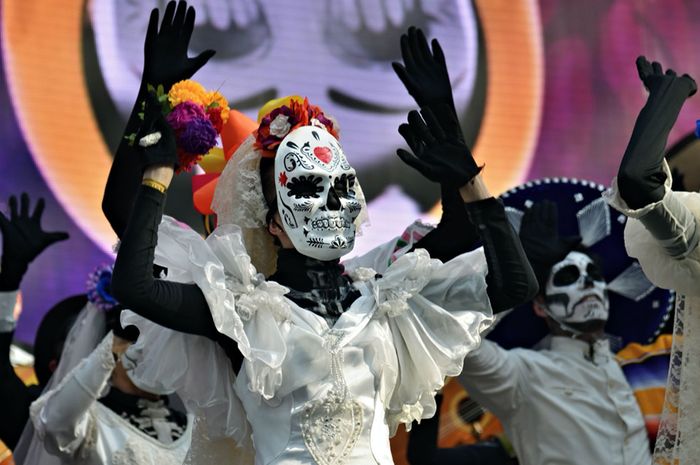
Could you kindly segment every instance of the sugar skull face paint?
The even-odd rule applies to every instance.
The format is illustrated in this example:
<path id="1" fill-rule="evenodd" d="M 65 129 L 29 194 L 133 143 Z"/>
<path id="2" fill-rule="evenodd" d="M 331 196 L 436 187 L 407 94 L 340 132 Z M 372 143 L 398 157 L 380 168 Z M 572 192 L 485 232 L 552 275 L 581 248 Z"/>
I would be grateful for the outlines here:
<path id="1" fill-rule="evenodd" d="M 575 251 L 569 253 L 564 260 L 554 265 L 545 288 L 545 297 L 547 312 L 555 321 L 572 326 L 585 325 L 593 321 L 603 322 L 607 321 L 609 313 L 609 303 L 607 293 L 607 285 L 599 267 L 588 255 Z"/>
<path id="2" fill-rule="evenodd" d="M 339 258 L 353 249 L 356 231 L 355 220 L 364 206 L 357 198 L 355 188 L 355 171 L 348 162 L 338 141 L 324 129 L 314 126 L 305 126 L 292 131 L 280 143 L 275 160 L 275 173 L 278 211 L 285 231 L 295 248 L 302 254 L 321 260 L 331 260 Z"/>

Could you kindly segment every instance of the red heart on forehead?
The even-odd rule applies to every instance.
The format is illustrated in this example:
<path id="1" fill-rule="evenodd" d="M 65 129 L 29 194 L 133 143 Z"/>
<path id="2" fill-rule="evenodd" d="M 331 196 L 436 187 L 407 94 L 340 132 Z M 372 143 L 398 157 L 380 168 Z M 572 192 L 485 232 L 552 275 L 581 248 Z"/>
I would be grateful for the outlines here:
<path id="1" fill-rule="evenodd" d="M 314 148 L 313 152 L 315 157 L 324 163 L 327 164 L 332 160 L 333 156 L 332 151 L 327 147 L 318 146 Z"/>

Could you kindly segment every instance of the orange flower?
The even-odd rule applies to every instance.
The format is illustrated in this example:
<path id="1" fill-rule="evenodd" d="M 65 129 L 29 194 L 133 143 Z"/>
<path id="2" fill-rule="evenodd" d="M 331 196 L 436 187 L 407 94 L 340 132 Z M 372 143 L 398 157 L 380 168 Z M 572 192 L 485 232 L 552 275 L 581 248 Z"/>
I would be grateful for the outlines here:
<path id="1" fill-rule="evenodd" d="M 168 93 L 169 102 L 172 108 L 173 108 L 180 103 L 188 101 L 201 105 L 206 106 L 208 97 L 207 92 L 203 86 L 197 82 L 192 80 L 183 80 L 173 85 Z"/>

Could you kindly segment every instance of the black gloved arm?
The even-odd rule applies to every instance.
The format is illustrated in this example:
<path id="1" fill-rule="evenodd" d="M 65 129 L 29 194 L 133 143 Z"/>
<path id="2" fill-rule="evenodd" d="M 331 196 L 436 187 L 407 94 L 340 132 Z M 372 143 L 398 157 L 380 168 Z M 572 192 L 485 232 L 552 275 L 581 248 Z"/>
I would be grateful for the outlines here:
<path id="1" fill-rule="evenodd" d="M 408 124 L 402 124 L 398 130 L 414 153 L 399 149 L 397 153 L 402 160 L 419 171 L 429 179 L 439 183 L 445 188 L 458 192 L 462 199 L 470 201 L 464 205 L 471 221 L 462 223 L 464 230 L 450 229 L 450 235 L 460 235 L 470 241 L 473 233 L 471 224 L 475 225 L 484 247 L 488 266 L 488 293 L 494 312 L 502 311 L 533 298 L 538 289 L 534 275 L 517 236 L 508 222 L 502 204 L 491 197 L 479 176 L 481 169 L 476 163 L 465 143 L 457 137 L 458 120 L 452 117 L 447 119 L 449 126 L 445 129 L 430 109 L 426 108 L 421 111 L 423 118 L 415 110 L 409 113 Z M 455 256 L 460 250 L 448 251 L 452 244 L 441 245 L 445 254 Z M 458 240 L 457 245 L 463 246 Z"/>
<path id="2" fill-rule="evenodd" d="M 457 256 L 472 250 L 478 246 L 480 238 L 477 228 L 472 222 L 465 208 L 464 203 L 458 191 L 442 185 L 442 214 L 439 225 L 416 243 L 413 247 L 426 249 L 433 258 L 446 262 Z"/>
<path id="3" fill-rule="evenodd" d="M 662 169 L 666 143 L 670 132 L 686 99 L 698 90 L 694 81 L 689 75 L 678 76 L 670 69 L 664 73 L 660 64 L 656 62 L 651 64 L 643 57 L 638 57 L 637 68 L 641 79 L 649 91 L 648 99 L 638 116 L 632 134 L 621 163 L 617 179 L 620 195 L 631 209 L 638 209 L 662 199 L 664 195 L 664 184 L 667 175 Z"/>
<path id="4" fill-rule="evenodd" d="M 637 119 L 631 138 L 622 160 L 617 179 L 618 197 L 609 195 L 608 200 L 614 207 L 630 217 L 637 218 L 672 258 L 681 259 L 696 249 L 700 240 L 700 225 L 696 216 L 669 190 L 669 174 L 664 168 L 664 154 L 668 135 L 686 99 L 696 91 L 696 84 L 689 75 L 678 76 L 671 69 L 665 72 L 657 61 L 651 64 L 642 56 L 636 60 L 640 77 L 649 91 L 649 96 Z"/>
<path id="5" fill-rule="evenodd" d="M 489 198 L 479 201 L 466 203 L 465 207 L 472 221 L 476 226 L 483 245 L 488 267 L 487 284 L 487 291 L 494 313 L 504 311 L 529 301 L 537 294 L 539 287 L 534 273 L 517 235 L 508 220 L 503 205 L 499 199 Z"/>
<path id="6" fill-rule="evenodd" d="M 166 7 L 159 30 L 159 12 L 157 8 L 152 10 L 144 45 L 144 69 L 137 99 L 126 126 L 123 137 L 116 152 L 106 185 L 101 208 L 118 237 L 123 235 L 141 181 L 143 166 L 135 161 L 140 158 L 136 141 L 132 146 L 125 138 L 130 134 L 136 133 L 142 123 L 139 114 L 148 94 L 147 85 L 155 86 L 162 85 L 166 93 L 175 82 L 191 78 L 214 54 L 214 50 L 207 50 L 192 58 L 187 57 L 187 53 L 195 21 L 195 11 L 193 7 L 187 7 L 187 3 L 182 0 L 178 2 L 170 1 Z"/>
<path id="7" fill-rule="evenodd" d="M 127 122 L 122 139 L 115 153 L 106 184 L 102 202 L 102 210 L 116 235 L 121 238 L 125 230 L 129 215 L 133 207 L 138 187 L 141 183 L 143 167 L 138 163 L 138 153 L 136 148 L 126 140 L 126 136 L 137 131 L 141 122 L 138 116 L 140 109 L 140 102 L 146 97 L 147 93 L 144 86 L 137 96 L 137 101 Z"/>
<path id="8" fill-rule="evenodd" d="M 183 332 L 202 335 L 215 339 L 218 334 L 213 322 L 207 302 L 201 290 L 194 284 L 186 284 L 164 281 L 153 277 L 153 263 L 157 238 L 158 226 L 161 220 L 166 196 L 151 187 L 141 186 L 138 190 L 136 201 L 117 256 L 113 272 L 112 291 L 119 302 L 140 315 L 166 327 Z"/>

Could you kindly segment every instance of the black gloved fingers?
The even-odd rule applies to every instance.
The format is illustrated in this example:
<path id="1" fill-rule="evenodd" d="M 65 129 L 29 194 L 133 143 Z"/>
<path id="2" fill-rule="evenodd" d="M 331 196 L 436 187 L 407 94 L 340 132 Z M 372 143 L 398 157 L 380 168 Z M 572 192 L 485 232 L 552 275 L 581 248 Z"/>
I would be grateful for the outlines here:
<path id="1" fill-rule="evenodd" d="M 423 162 L 414 154 L 403 149 L 397 149 L 397 154 L 401 160 L 405 163 L 418 171 L 427 177 L 428 177 L 427 173 L 430 169 L 428 165 Z"/>
<path id="2" fill-rule="evenodd" d="M 689 89 L 688 97 L 692 96 L 693 95 L 697 92 L 697 84 L 693 78 L 689 75 L 686 73 L 681 76 L 681 80 L 682 79 L 687 82 L 689 86 L 690 91 Z"/>
<path id="3" fill-rule="evenodd" d="M 29 198 L 27 193 L 23 192 L 21 195 L 20 200 L 20 217 L 24 218 L 28 218 L 29 216 Z"/>
<path id="4" fill-rule="evenodd" d="M 191 64 L 188 68 L 188 74 L 193 75 L 200 69 L 215 55 L 216 51 L 212 49 L 207 49 L 195 57 L 189 60 Z"/>
<path id="5" fill-rule="evenodd" d="M 420 157 L 423 152 L 424 148 L 424 144 L 416 135 L 409 125 L 404 123 L 399 126 L 398 130 L 400 134 L 404 139 L 409 147 L 417 157 Z"/>
<path id="6" fill-rule="evenodd" d="M 435 141 L 435 138 L 428 127 L 426 125 L 418 111 L 413 110 L 408 113 L 408 122 L 412 130 L 417 137 L 426 144 L 430 144 L 430 143 Z"/>
<path id="7" fill-rule="evenodd" d="M 416 63 L 415 58 L 412 53 L 410 41 L 408 34 L 402 34 L 400 41 L 401 51 L 402 55 L 402 59 L 407 70 L 412 71 L 416 69 Z M 409 35 L 411 29 L 409 27 Z"/>
<path id="8" fill-rule="evenodd" d="M 159 32 L 159 34 L 163 34 L 172 32 L 173 26 L 173 21 L 175 14 L 177 3 L 175 0 L 171 0 L 167 5 L 164 13 L 163 18 Z"/>
<path id="9" fill-rule="evenodd" d="M 446 138 L 446 134 L 437 118 L 430 108 L 426 107 L 421 110 L 421 114 L 425 122 L 427 127 L 432 135 L 436 140 L 443 140 Z"/>
<path id="10" fill-rule="evenodd" d="M 413 26 L 409 28 L 408 34 L 411 53 L 414 59 L 416 64 L 422 69 L 426 69 L 429 65 L 427 58 L 423 52 L 423 48 L 421 42 L 421 37 L 425 43 L 425 38 L 421 31 Z"/>
<path id="11" fill-rule="evenodd" d="M 536 216 L 535 217 L 543 228 L 549 231 L 556 231 L 558 222 L 558 210 L 555 203 L 549 200 L 545 200 L 536 204 L 531 207 Z"/>
<path id="12" fill-rule="evenodd" d="M 660 63 L 655 61 L 651 64 L 653 74 L 659 75 L 663 74 L 663 69 Z"/>
<path id="13" fill-rule="evenodd" d="M 158 8 L 153 8 L 150 15 L 144 44 L 144 50 L 149 50 L 153 42 L 158 34 L 159 18 L 159 12 Z"/>
<path id="14" fill-rule="evenodd" d="M 181 40 L 185 45 L 187 47 L 191 38 L 194 28 L 196 16 L 196 11 L 194 7 L 190 6 L 187 10 L 182 29 L 180 31 L 180 36 Z"/>
<path id="15" fill-rule="evenodd" d="M 56 232 L 52 232 L 46 233 L 46 243 L 44 247 L 45 248 L 53 244 L 54 243 L 66 240 L 70 238 L 69 233 L 65 232 L 58 231 Z"/>
<path id="16" fill-rule="evenodd" d="M 181 0 L 177 2 L 177 6 L 174 17 L 172 22 L 172 26 L 175 32 L 179 34 L 183 27 L 187 11 L 187 4 L 185 0 Z"/>
<path id="17" fill-rule="evenodd" d="M 16 196 L 12 195 L 9 199 L 8 203 L 10 210 L 10 221 L 14 222 L 18 218 L 17 205 L 17 200 Z"/>
<path id="18" fill-rule="evenodd" d="M 639 56 L 636 60 L 636 65 L 640 80 L 645 83 L 646 79 L 653 71 L 651 65 L 645 56 Z"/>
<path id="19" fill-rule="evenodd" d="M 40 223 L 41 219 L 45 206 L 45 202 L 43 198 L 39 198 L 36 205 L 31 217 L 32 220 Z"/>
<path id="20" fill-rule="evenodd" d="M 404 86 L 408 91 L 411 96 L 415 99 L 414 91 L 417 86 L 416 82 L 411 78 L 404 65 L 398 62 L 392 62 L 392 66 L 397 76 L 401 81 Z"/>
<path id="21" fill-rule="evenodd" d="M 445 56 L 443 51 L 437 39 L 432 39 L 431 44 L 432 52 L 435 62 L 439 64 L 441 68 L 445 70 L 447 69 Z"/>

